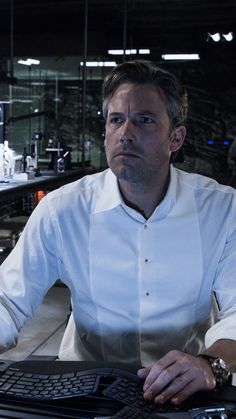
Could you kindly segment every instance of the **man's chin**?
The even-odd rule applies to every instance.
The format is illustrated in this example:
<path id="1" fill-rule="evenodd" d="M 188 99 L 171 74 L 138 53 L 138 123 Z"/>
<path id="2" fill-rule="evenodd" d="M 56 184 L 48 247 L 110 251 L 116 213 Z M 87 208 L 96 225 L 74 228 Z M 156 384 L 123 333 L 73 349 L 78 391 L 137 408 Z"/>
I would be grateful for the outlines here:
<path id="1" fill-rule="evenodd" d="M 113 168 L 111 166 L 111 169 L 117 178 L 119 180 L 128 181 L 133 183 L 140 182 L 141 180 L 140 172 L 136 169 L 126 166 L 125 167 Z"/>

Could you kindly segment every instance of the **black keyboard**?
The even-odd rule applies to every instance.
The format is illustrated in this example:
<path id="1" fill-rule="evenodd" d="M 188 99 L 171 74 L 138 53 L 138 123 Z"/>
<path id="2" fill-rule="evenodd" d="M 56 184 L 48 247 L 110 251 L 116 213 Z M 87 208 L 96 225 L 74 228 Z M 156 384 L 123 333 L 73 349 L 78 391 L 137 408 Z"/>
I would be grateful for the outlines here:
<path id="1" fill-rule="evenodd" d="M 135 374 L 138 368 L 129 366 L 113 364 L 108 367 L 106 363 L 47 361 L 22 361 L 3 365 L 0 361 L 0 403 L 7 399 L 7 402 L 33 405 L 45 409 L 69 409 L 70 413 L 74 411 L 76 415 L 71 417 L 92 417 L 83 412 L 100 412 L 97 416 L 102 417 L 132 419 L 151 419 L 172 418 L 176 419 L 195 418 L 223 418 L 236 416 L 227 416 L 228 411 L 235 414 L 236 391 L 235 387 L 224 388 L 220 391 L 202 393 L 191 398 L 182 406 L 174 406 L 170 404 L 158 405 L 143 399 L 143 381 Z M 77 415 L 78 408 L 82 416 Z M 206 414 L 207 408 L 209 415 Z"/>
<path id="2" fill-rule="evenodd" d="M 112 384 L 105 389 L 103 393 L 107 396 L 113 399 L 121 402 L 126 405 L 140 409 L 144 412 L 151 413 L 157 410 L 157 405 L 146 400 L 143 397 L 142 381 L 136 376 L 131 378 L 127 377 L 120 377 L 115 380 Z"/>
<path id="3" fill-rule="evenodd" d="M 41 363 L 37 362 L 23 362 L 10 363 L 0 374 L 0 396 L 5 397 L 28 399 L 35 400 L 53 400 L 88 396 L 97 393 L 106 398 L 105 391 L 119 376 L 129 380 L 129 383 L 136 383 L 139 387 L 139 391 L 142 392 L 142 382 L 136 374 L 124 369 L 114 368 L 103 368 L 76 369 L 76 366 L 84 365 L 83 363 L 65 362 L 45 362 Z"/>
<path id="4" fill-rule="evenodd" d="M 24 372 L 16 367 L 10 367 L 0 376 L 0 395 L 19 397 L 41 400 L 59 399 L 63 398 L 85 396 L 96 392 L 99 384 L 99 375 L 95 373 L 83 371 L 70 372 L 59 374 L 44 374 Z"/>

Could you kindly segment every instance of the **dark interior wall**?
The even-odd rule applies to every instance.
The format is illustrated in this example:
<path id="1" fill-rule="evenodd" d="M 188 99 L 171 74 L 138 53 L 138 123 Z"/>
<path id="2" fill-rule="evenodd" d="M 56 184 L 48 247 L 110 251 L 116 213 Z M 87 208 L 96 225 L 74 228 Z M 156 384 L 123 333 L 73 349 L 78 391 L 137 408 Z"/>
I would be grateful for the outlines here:
<path id="1" fill-rule="evenodd" d="M 196 0 L 111 0 L 34 0 L 0 0 L 0 58 L 11 57 L 11 52 L 16 57 L 59 57 L 78 56 L 78 62 L 83 59 L 85 35 L 85 15 L 86 3 L 88 8 L 87 55 L 94 59 L 111 59 L 106 51 L 111 48 L 150 48 L 151 54 L 147 57 L 176 73 L 183 81 L 188 89 L 190 105 L 187 140 L 185 146 L 185 153 L 188 159 L 187 167 L 227 181 L 227 155 L 228 149 L 236 134 L 236 39 L 231 42 L 222 41 L 214 44 L 207 35 L 216 32 L 227 33 L 232 30 L 236 35 L 236 4 L 234 0 L 207 0 L 203 2 Z M 59 105 L 60 119 L 64 136 L 70 143 L 70 137 L 81 137 L 81 95 L 69 94 L 67 89 L 70 82 L 64 78 L 59 88 L 63 99 Z M 98 85 L 96 89 L 88 71 L 86 119 L 87 123 L 87 135 L 98 138 L 102 130 L 100 120 L 95 127 L 93 122 L 96 111 L 100 109 L 99 96 L 102 75 L 97 81 Z M 198 52 L 201 58 L 199 62 L 164 63 L 161 58 L 162 54 L 169 52 Z M 71 135 L 71 115 L 74 115 L 74 131 Z M 55 89 L 51 80 L 47 91 Z M 12 22 L 10 18 L 10 5 L 13 5 Z M 80 90 L 83 88 L 81 78 L 78 82 Z M 45 106 L 52 107 L 54 103 L 49 101 Z M 26 79 L 21 81 L 27 87 L 28 80 Z M 122 61 L 122 56 L 115 61 Z"/>

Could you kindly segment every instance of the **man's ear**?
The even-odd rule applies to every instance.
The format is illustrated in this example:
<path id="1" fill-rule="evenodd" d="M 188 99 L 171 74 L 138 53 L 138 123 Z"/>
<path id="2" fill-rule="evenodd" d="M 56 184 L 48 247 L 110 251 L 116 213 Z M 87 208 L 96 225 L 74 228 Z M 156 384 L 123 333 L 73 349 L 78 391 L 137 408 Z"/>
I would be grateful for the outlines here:
<path id="1" fill-rule="evenodd" d="M 178 127 L 177 127 L 172 131 L 170 139 L 170 151 L 173 153 L 177 151 L 182 147 L 186 134 L 186 130 L 185 126 L 180 126 Z"/>

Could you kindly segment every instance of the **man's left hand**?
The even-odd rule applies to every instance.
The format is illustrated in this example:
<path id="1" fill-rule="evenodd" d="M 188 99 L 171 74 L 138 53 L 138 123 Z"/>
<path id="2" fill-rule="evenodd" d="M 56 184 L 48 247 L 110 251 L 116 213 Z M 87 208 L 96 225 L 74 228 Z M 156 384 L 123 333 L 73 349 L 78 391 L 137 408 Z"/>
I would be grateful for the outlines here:
<path id="1" fill-rule="evenodd" d="M 179 404 L 185 400 L 194 393 L 201 390 L 210 390 L 214 389 L 216 384 L 214 376 L 208 361 L 199 357 L 195 357 L 177 350 L 172 350 L 162 357 L 158 362 L 154 363 L 151 367 L 143 368 L 138 371 L 138 376 L 145 380 L 143 388 L 144 392 L 144 398 L 151 401 L 152 399 L 155 403 L 162 404 L 169 400 L 174 404 Z"/>

